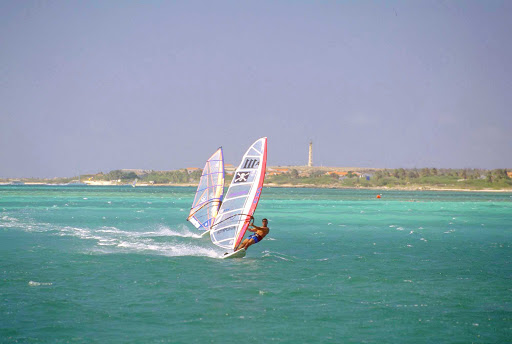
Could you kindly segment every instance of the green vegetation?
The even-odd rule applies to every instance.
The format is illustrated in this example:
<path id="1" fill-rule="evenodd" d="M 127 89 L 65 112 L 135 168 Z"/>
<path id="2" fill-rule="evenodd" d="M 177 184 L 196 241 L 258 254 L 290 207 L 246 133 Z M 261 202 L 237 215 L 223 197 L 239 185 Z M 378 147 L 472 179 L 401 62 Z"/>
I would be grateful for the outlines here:
<path id="1" fill-rule="evenodd" d="M 287 173 L 275 174 L 269 172 L 265 181 L 266 185 L 329 187 L 366 188 L 366 187 L 383 188 L 432 189 L 498 190 L 503 189 L 512 191 L 512 180 L 505 169 L 486 170 L 480 169 L 442 169 L 432 168 L 410 169 L 372 169 L 340 172 L 337 168 L 306 168 L 297 167 L 289 169 Z M 186 169 L 171 171 L 148 171 L 114 170 L 105 174 L 101 172 L 93 175 L 81 175 L 81 180 L 85 182 L 92 181 L 103 181 L 118 184 L 131 184 L 136 178 L 140 184 L 166 184 L 170 185 L 197 184 L 203 172 L 199 169 L 190 172 Z M 30 183 L 64 184 L 78 179 L 78 175 L 70 178 L 59 178 L 47 179 L 25 178 L 18 179 L 24 182 Z M 226 174 L 226 186 L 230 184 L 232 176 Z M 15 179 L 0 179 L 0 182 L 7 183 Z"/>
<path id="2" fill-rule="evenodd" d="M 132 171 L 115 170 L 105 174 L 102 173 L 94 176 L 92 176 L 92 180 L 111 181 L 116 181 L 122 183 L 128 183 L 136 179 L 141 183 L 162 184 L 174 184 L 194 182 L 198 182 L 202 173 L 200 169 L 190 173 L 185 169 L 179 169 L 181 170 L 165 171 L 151 171 L 148 173 L 138 175 Z"/>
<path id="3" fill-rule="evenodd" d="M 157 171 L 153 171 L 148 174 L 141 179 L 142 182 L 152 182 L 159 184 L 174 183 L 172 184 L 179 183 L 187 183 L 195 181 L 199 181 L 200 173 L 196 180 L 191 172 L 190 176 L 186 169 L 180 169 L 182 170 L 170 171 L 159 172 Z"/>
<path id="4" fill-rule="evenodd" d="M 290 172 L 277 175 L 271 175 L 266 178 L 266 183 L 271 183 L 279 185 L 307 185 L 325 187 L 385 187 L 394 188 L 398 187 L 415 189 L 419 188 L 454 189 L 469 189 L 473 190 L 492 189 L 512 189 L 512 182 L 505 169 L 488 170 L 474 169 L 439 169 L 433 168 L 411 169 L 388 169 L 368 171 L 367 173 L 356 173 L 350 170 L 343 177 L 336 174 L 327 175 L 325 171 L 313 171 L 305 176 L 299 176 L 297 170 L 291 168 Z"/>

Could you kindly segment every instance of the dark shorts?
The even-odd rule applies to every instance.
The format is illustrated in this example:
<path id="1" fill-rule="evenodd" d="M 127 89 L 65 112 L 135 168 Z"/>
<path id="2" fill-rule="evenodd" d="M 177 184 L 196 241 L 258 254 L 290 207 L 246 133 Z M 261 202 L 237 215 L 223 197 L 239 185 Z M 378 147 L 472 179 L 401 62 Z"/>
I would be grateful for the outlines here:
<path id="1" fill-rule="evenodd" d="M 256 243 L 257 243 L 262 239 L 258 236 L 260 235 L 254 234 L 251 235 L 247 238 L 249 239 L 253 239 L 255 244 Z"/>

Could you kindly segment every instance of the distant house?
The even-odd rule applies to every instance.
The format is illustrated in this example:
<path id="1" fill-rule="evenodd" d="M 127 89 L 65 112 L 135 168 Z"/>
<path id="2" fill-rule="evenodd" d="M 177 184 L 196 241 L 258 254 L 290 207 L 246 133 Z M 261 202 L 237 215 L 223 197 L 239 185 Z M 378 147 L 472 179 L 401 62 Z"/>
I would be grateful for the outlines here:
<path id="1" fill-rule="evenodd" d="M 280 174 L 287 173 L 291 172 L 290 171 L 290 169 L 288 168 L 276 168 L 275 171 Z"/>
<path id="2" fill-rule="evenodd" d="M 511 178 L 512 178 L 512 172 L 507 172 L 508 177 Z"/>
<path id="3" fill-rule="evenodd" d="M 121 169 L 122 172 L 133 172 L 139 177 L 143 177 L 151 172 L 151 170 L 139 169 Z"/>
<path id="4" fill-rule="evenodd" d="M 230 164 L 225 164 L 224 167 L 225 172 L 229 172 L 233 173 L 236 169 L 236 167 L 234 165 Z"/>
<path id="5" fill-rule="evenodd" d="M 373 175 L 372 174 L 364 173 L 362 174 L 358 177 L 366 179 L 368 181 L 370 180 Z"/>
<path id="6" fill-rule="evenodd" d="M 279 175 L 287 173 L 288 173 L 291 171 L 287 168 L 267 168 L 266 173 L 266 175 Z"/>
<path id="7" fill-rule="evenodd" d="M 349 172 L 342 171 L 328 171 L 330 172 L 326 172 L 325 174 L 330 176 L 335 175 L 340 176 L 338 177 L 342 176 L 346 176 L 348 173 Z"/>
<path id="8" fill-rule="evenodd" d="M 189 174 L 190 174 L 196 171 L 201 171 L 201 169 L 199 168 L 194 167 L 190 168 L 191 167 L 187 168 L 186 169 L 188 173 Z"/>
<path id="9" fill-rule="evenodd" d="M 349 171 L 330 171 L 325 173 L 325 175 L 327 175 L 331 176 L 336 175 L 341 179 L 341 177 L 349 177 L 349 173 L 351 173 L 351 176 L 354 177 L 362 177 L 362 174 L 357 172 Z"/>

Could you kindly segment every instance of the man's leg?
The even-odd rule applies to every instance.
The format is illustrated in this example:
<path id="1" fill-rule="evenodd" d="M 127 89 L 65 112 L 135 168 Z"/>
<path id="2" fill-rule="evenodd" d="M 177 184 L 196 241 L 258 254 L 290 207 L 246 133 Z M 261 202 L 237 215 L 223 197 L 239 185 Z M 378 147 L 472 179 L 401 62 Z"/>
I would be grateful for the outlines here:
<path id="1" fill-rule="evenodd" d="M 245 246 L 247 243 L 249 239 L 247 238 L 245 239 L 244 240 L 240 245 L 239 243 L 239 245 L 235 251 L 237 251 L 243 248 L 245 248 Z"/>
<path id="2" fill-rule="evenodd" d="M 254 240 L 252 238 L 248 240 L 247 241 L 243 247 L 244 248 L 247 250 L 249 246 L 252 246 L 250 245 L 254 244 Z"/>

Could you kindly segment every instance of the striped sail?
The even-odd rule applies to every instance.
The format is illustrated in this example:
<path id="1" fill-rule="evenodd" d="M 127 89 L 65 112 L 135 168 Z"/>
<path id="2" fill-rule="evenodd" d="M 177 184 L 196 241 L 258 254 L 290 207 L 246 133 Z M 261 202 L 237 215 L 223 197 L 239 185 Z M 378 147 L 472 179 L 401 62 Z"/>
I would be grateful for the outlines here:
<path id="1" fill-rule="evenodd" d="M 267 138 L 265 137 L 257 140 L 247 151 L 243 157 L 241 162 L 234 174 L 233 179 L 227 192 L 218 214 L 211 228 L 210 235 L 212 242 L 217 245 L 226 249 L 235 250 L 242 240 L 258 203 L 260 197 L 265 175 L 266 168 L 267 146 Z"/>
<path id="2" fill-rule="evenodd" d="M 190 212 L 187 220 L 191 222 L 195 227 L 201 230 L 209 230 L 211 225 L 217 214 L 222 200 L 224 184 L 224 164 L 222 147 L 220 147 L 207 161 L 204 167 Z"/>

